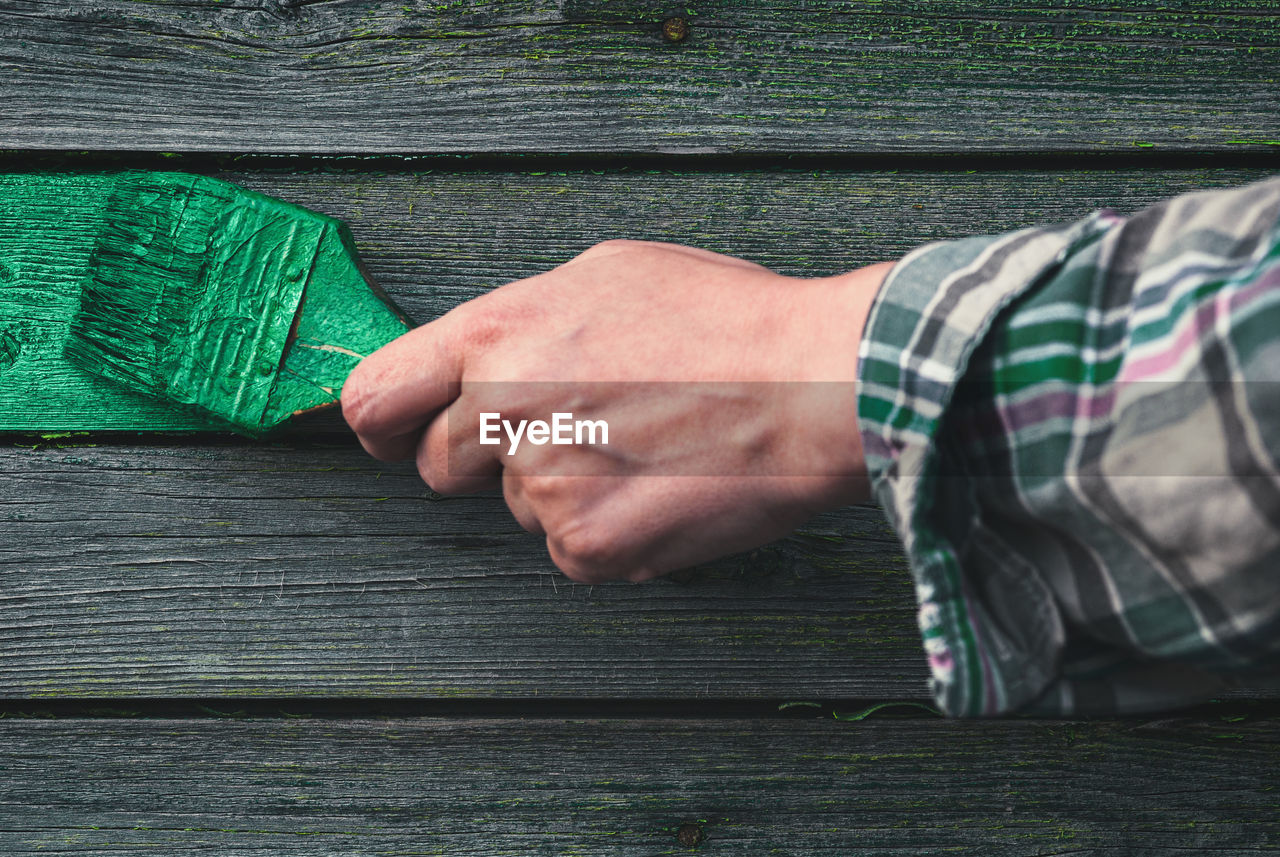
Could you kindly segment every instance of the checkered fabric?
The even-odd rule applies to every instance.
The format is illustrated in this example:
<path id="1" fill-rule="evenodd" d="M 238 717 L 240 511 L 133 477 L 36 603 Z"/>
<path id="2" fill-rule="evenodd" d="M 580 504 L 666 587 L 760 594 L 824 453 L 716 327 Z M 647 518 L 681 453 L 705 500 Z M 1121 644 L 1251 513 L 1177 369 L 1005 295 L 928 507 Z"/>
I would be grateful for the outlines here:
<path id="1" fill-rule="evenodd" d="M 1164 201 L 1126 219 L 1106 209 L 1072 223 L 922 246 L 895 264 L 876 298 L 860 347 L 858 419 L 874 493 L 903 542 L 917 589 L 919 617 L 935 698 L 949 716 L 989 716 L 1015 712 L 1066 715 L 1154 710 L 1205 699 L 1244 676 L 1275 675 L 1280 669 L 1280 177 L 1234 190 L 1193 193 Z"/>

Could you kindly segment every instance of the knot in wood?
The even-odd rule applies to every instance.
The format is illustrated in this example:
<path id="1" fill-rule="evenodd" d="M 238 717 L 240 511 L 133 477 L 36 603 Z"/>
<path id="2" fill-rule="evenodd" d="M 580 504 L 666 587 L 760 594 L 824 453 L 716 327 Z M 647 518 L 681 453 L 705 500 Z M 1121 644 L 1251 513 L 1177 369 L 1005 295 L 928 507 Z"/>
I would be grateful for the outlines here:
<path id="1" fill-rule="evenodd" d="M 684 823 L 679 828 L 676 835 L 677 840 L 681 845 L 691 848 L 695 847 L 702 843 L 705 839 L 705 835 L 701 827 L 694 823 Z"/>
<path id="2" fill-rule="evenodd" d="M 665 40 L 669 42 L 676 43 L 684 41 L 688 36 L 690 32 L 690 28 L 688 23 L 683 17 L 673 17 L 665 20 L 662 25 L 662 33 Z"/>
<path id="3" fill-rule="evenodd" d="M 22 347 L 21 341 L 6 327 L 0 327 L 0 373 L 15 363 L 21 355 Z"/>

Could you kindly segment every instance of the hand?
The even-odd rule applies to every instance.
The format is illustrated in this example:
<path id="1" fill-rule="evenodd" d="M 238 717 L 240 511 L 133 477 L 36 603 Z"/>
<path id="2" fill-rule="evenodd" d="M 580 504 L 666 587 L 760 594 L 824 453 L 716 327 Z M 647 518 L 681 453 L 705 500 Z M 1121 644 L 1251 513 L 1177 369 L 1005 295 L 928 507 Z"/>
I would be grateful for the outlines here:
<path id="1" fill-rule="evenodd" d="M 574 580 L 645 579 L 779 538 L 819 511 L 867 498 L 868 492 L 856 422 L 856 352 L 865 317 L 889 262 L 830 278 L 789 278 L 744 260 L 679 245 L 609 240 L 544 274 L 502 286 L 397 339 L 361 362 L 341 392 L 344 415 L 368 452 L 386 461 L 416 456 L 419 472 L 432 489 L 447 494 L 501 485 L 507 504 L 524 529 L 544 535 L 552 561 Z M 559 413 L 608 424 L 608 444 L 560 445 L 499 431 L 498 445 L 480 444 L 481 414 L 497 413 L 512 427 Z"/>

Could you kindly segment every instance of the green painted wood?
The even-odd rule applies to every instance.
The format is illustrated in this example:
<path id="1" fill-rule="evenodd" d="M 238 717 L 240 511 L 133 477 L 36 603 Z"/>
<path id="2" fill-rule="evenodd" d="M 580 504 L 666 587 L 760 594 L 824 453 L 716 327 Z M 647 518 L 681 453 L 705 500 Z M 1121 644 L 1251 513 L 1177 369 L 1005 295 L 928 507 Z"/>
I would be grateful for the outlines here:
<path id="1" fill-rule="evenodd" d="M 7 345 L 0 369 L 1 400 L 0 428 L 55 429 L 65 424 L 65 415 L 74 415 L 82 406 L 109 403 L 103 415 L 109 428 L 114 412 L 133 413 L 135 419 L 165 426 L 164 415 L 172 409 L 147 396 L 127 392 L 105 379 L 87 374 L 61 356 L 70 320 L 78 310 L 81 284 L 87 275 L 96 237 L 103 227 L 106 200 L 102 177 L 87 175 L 52 175 L 35 178 L 14 174 L 0 177 L 0 319 Z M 187 418 L 179 427 L 192 428 L 208 423 Z M 45 418 L 33 422 L 27 402 Z"/>
<path id="2" fill-rule="evenodd" d="M 927 241 L 1077 218 L 1102 205 L 1132 211 L 1163 197 L 1199 187 L 1227 186 L 1261 178 L 1267 171 L 1208 169 L 1167 171 L 961 172 L 662 172 L 658 171 L 321 173 L 229 172 L 219 177 L 350 222 L 358 251 L 375 281 L 385 287 L 412 318 L 426 321 L 489 288 L 552 268 L 601 239 L 627 237 L 680 242 L 746 257 L 797 277 L 830 274 L 898 256 Z M 39 180 L 48 192 L 20 200 L 1 179 L 0 236 L 0 377 L 8 407 L 0 408 L 0 430 L 192 429 L 208 427 L 208 421 L 102 383 L 59 357 L 79 288 L 72 271 L 84 271 L 104 214 L 99 176 L 57 173 Z M 61 223 L 59 230 L 31 229 L 32 221 Z"/>
<path id="3" fill-rule="evenodd" d="M 239 855 L 597 855 L 766 854 L 865 855 L 957 853 L 1001 857 L 1079 854 L 1271 854 L 1280 836 L 1280 720 L 1254 717 L 1232 722 L 1212 717 L 1204 720 L 960 724 L 902 718 L 859 722 L 751 720 L 527 720 L 251 721 L 111 720 L 5 721 L 0 728 L 0 846 L 6 854 L 232 853 Z"/>
<path id="4" fill-rule="evenodd" d="M 89 6 L 67 0 L 10 0 L 0 13 L 0 146 L 12 148 L 336 152 L 787 152 L 1261 150 L 1280 141 L 1276 69 L 1280 50 L 1280 19 L 1271 0 L 1167 4 L 1146 0 L 1017 3 L 922 0 L 894 4 L 749 2 L 665 5 L 613 0 L 466 3 L 284 2 L 233 4 L 211 0 L 109 0 Z M 662 39 L 661 21 L 671 13 L 687 17 L 691 35 L 678 45 Z"/>

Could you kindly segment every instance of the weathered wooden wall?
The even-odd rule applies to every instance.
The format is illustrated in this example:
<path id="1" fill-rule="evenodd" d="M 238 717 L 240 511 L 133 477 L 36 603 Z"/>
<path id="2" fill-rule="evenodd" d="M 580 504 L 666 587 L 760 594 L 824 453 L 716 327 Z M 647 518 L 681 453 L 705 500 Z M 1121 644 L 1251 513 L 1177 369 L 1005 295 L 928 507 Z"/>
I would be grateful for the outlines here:
<path id="1" fill-rule="evenodd" d="M 1280 804 L 1257 757 L 1280 754 L 1280 731 L 1275 720 L 1229 723 L 1177 720 L 1091 724 L 1059 723 L 981 724 L 689 719 L 685 720 L 423 719 L 327 721 L 64 720 L 7 725 L 5 775 L 0 781 L 0 846 L 6 854 L 230 853 L 239 855 L 432 854 L 521 857 L 531 854 L 637 855 L 722 854 L 935 854 L 1013 855 L 1272 853 L 1280 832 Z"/>
<path id="2" fill-rule="evenodd" d="M 371 461 L 331 417 L 259 444 L 214 435 L 4 433 L 0 450 L 0 846 L 5 853 L 460 854 L 1058 854 L 1266 853 L 1280 843 L 1277 689 L 1243 688 L 1221 704 L 1177 715 L 1090 722 L 944 722 L 929 712 L 909 577 L 891 531 L 871 506 L 826 515 L 780 543 L 646 585 L 577 586 L 564 579 L 493 496 L 438 498 L 407 467 Z M 546 3 L 190 2 L 0 0 L 0 170 L 176 168 L 207 172 L 348 220 L 373 276 L 421 321 L 485 290 L 553 266 L 603 238 L 675 240 L 749 258 L 793 276 L 828 274 L 898 255 L 925 241 L 1074 218 L 1103 206 L 1128 211 L 1186 189 L 1241 184 L 1280 167 L 1280 19 L 1272 2 L 1020 4 L 723 2 L 673 8 L 612 0 Z M 660 22 L 677 13 L 691 24 L 687 41 L 664 42 Z"/>
<path id="3" fill-rule="evenodd" d="M 1018 3 L 923 0 L 889 3 L 718 0 L 698 6 L 619 0 L 376 3 L 371 0 L 257 0 L 253 3 L 8 0 L 0 14 L 0 65 L 10 82 L 8 145 L 33 148 L 333 152 L 784 152 L 1131 151 L 1136 147 L 1237 150 L 1275 144 L 1275 70 L 1280 52 L 1280 19 L 1271 0 L 1163 4 L 1146 0 Z M 663 41 L 660 23 L 667 13 L 686 16 L 691 35 L 678 45 Z"/>

